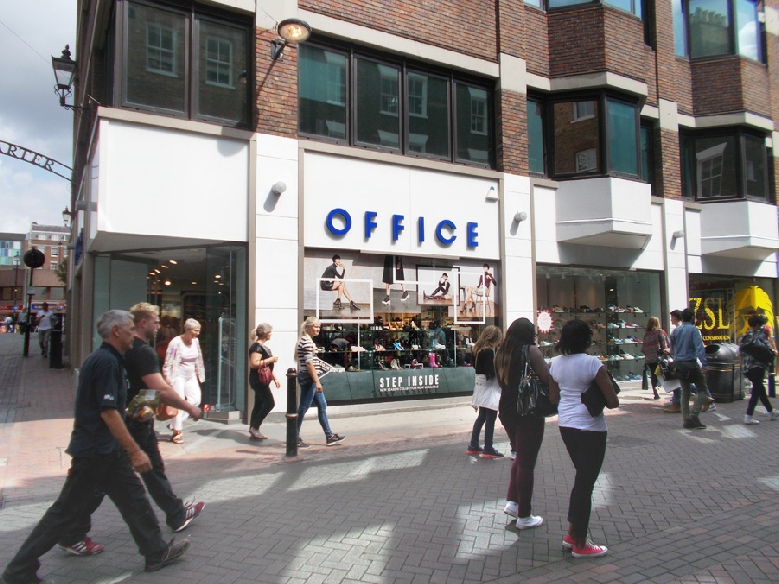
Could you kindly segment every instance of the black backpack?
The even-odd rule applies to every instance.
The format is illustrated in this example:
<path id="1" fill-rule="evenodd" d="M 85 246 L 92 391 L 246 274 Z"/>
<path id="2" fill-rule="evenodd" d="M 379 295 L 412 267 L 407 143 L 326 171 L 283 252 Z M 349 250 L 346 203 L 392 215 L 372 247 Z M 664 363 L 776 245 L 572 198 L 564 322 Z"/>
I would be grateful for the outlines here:
<path id="1" fill-rule="evenodd" d="M 753 333 L 747 338 L 743 338 L 739 346 L 740 352 L 748 355 L 752 357 L 756 360 L 767 365 L 773 360 L 774 355 L 772 350 L 760 339 L 759 335 Z"/>

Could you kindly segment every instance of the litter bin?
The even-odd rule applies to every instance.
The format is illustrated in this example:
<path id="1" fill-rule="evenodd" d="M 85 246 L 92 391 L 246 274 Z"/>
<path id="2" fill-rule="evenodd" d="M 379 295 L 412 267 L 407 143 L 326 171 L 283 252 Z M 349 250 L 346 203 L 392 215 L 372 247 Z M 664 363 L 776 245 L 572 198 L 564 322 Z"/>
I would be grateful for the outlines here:
<path id="1" fill-rule="evenodd" d="M 63 368 L 63 363 L 62 324 L 63 317 L 60 315 L 56 315 L 53 319 L 53 327 L 50 333 L 49 348 L 49 368 Z"/>
<path id="2" fill-rule="evenodd" d="M 706 379 L 709 390 L 716 402 L 732 402 L 737 399 L 745 399 L 744 386 L 738 345 L 731 343 L 717 343 L 708 345 L 705 349 L 708 363 L 708 369 Z"/>

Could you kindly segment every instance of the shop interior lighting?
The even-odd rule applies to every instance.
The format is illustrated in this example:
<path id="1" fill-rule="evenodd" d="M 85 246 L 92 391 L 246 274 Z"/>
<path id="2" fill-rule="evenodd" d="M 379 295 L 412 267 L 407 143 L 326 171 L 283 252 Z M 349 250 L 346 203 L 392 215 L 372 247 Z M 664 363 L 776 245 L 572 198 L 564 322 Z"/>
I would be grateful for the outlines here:
<path id="1" fill-rule="evenodd" d="M 165 286 L 171 286 L 172 284 L 171 280 L 165 280 Z"/>
<path id="2" fill-rule="evenodd" d="M 281 38 L 271 40 L 271 57 L 274 61 L 283 57 L 283 50 L 290 42 L 294 42 L 298 43 L 306 41 L 310 36 L 312 32 L 312 28 L 305 21 L 297 19 L 287 19 L 280 22 L 277 28 L 277 32 Z"/>
<path id="3" fill-rule="evenodd" d="M 177 265 L 178 263 L 178 261 L 173 259 L 169 259 L 169 263 L 174 264 L 172 265 Z"/>

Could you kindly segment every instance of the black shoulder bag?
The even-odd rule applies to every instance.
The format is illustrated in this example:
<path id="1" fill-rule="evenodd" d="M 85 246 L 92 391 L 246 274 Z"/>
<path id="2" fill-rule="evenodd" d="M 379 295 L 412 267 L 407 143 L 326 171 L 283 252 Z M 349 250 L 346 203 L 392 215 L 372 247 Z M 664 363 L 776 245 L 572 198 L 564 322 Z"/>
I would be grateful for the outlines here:
<path id="1" fill-rule="evenodd" d="M 547 385 L 542 382 L 535 373 L 529 363 L 529 345 L 523 347 L 524 368 L 523 375 L 519 383 L 517 398 L 517 415 L 530 415 L 545 418 L 557 415 L 557 406 L 552 404 L 549 397 L 549 390 Z"/>

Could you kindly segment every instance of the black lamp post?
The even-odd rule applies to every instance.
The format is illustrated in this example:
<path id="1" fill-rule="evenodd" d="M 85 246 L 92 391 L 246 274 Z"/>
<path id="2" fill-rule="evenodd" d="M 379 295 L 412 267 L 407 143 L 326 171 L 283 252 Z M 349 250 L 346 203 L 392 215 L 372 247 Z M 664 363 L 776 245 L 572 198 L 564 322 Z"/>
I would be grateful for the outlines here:
<path id="1" fill-rule="evenodd" d="M 39 268 L 45 264 L 45 255 L 34 246 L 32 249 L 25 253 L 24 258 L 25 265 L 30 268 L 30 280 L 27 292 L 27 308 L 23 356 L 27 357 L 29 353 L 29 343 L 31 327 L 32 299 L 34 295 L 33 282 L 33 272 L 35 268 Z"/>
<path id="2" fill-rule="evenodd" d="M 61 57 L 52 57 L 51 59 L 56 81 L 55 92 L 59 94 L 59 98 L 60 104 L 63 108 L 73 110 L 77 113 L 83 110 L 90 108 L 67 104 L 66 99 L 72 92 L 72 88 L 77 66 L 77 62 L 72 59 L 68 44 L 66 45 Z M 91 96 L 87 96 L 90 102 L 95 101 Z"/>

